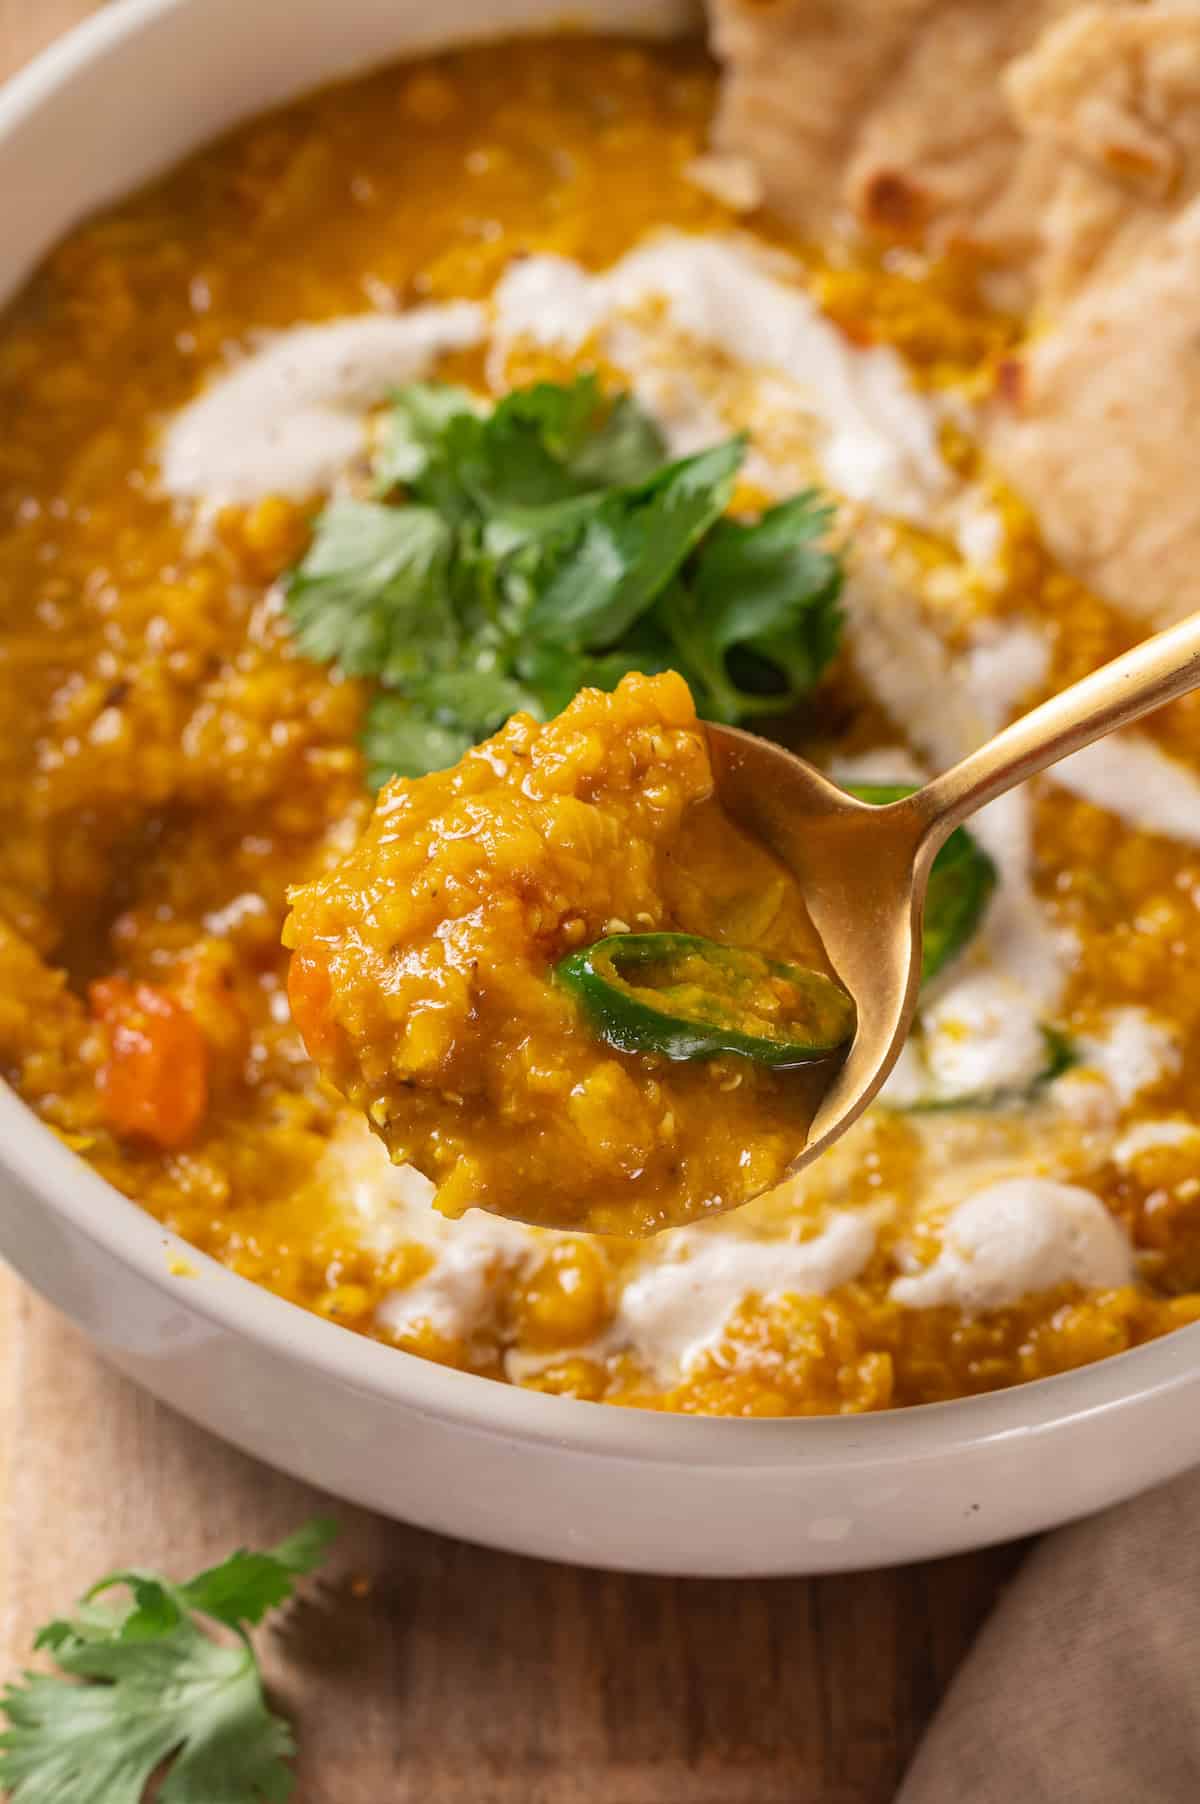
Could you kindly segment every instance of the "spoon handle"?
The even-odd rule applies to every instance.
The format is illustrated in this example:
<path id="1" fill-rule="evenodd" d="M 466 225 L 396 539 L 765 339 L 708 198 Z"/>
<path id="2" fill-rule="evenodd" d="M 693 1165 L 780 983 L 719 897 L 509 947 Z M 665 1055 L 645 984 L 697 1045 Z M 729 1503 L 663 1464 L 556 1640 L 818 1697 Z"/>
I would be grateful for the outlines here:
<path id="1" fill-rule="evenodd" d="M 1140 643 L 1004 728 L 1001 732 L 925 786 L 914 799 L 929 825 L 929 838 L 939 845 L 951 830 L 985 804 L 1059 760 L 1200 685 L 1200 616 L 1199 612 Z"/>

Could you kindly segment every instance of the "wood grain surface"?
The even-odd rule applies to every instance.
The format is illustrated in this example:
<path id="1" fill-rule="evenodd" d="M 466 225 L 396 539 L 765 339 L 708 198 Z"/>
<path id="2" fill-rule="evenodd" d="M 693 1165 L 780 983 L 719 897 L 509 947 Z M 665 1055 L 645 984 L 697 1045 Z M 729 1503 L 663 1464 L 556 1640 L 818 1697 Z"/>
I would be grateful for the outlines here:
<path id="1" fill-rule="evenodd" d="M 811 1581 L 680 1581 L 591 1573 L 479 1550 L 332 1503 L 212 1440 L 104 1369 L 74 1333 L 6 1274 L 0 1277 L 0 1509 L 0 1678 L 25 1664 L 34 1628 L 112 1566 L 158 1565 L 183 1578 L 238 1544 L 261 1544 L 289 1531 L 319 1506 L 333 1510 L 343 1528 L 328 1574 L 267 1638 L 269 1673 L 280 1704 L 295 1716 L 300 1742 L 298 1804 L 887 1804 L 927 1719 L 1021 1549 L 1009 1548 L 917 1567 Z M 0 76 L 15 69 L 49 39 L 95 8 L 88 0 L 0 0 Z"/>

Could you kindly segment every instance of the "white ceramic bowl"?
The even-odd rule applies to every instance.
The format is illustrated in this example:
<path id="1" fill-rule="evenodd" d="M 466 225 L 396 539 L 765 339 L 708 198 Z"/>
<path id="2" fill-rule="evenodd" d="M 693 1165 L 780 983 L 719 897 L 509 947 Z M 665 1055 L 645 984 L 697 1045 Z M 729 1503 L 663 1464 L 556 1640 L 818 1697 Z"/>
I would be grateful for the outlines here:
<path id="1" fill-rule="evenodd" d="M 935 1556 L 1039 1529 L 1119 1500 L 1200 1460 L 1200 1326 L 1072 1374 L 978 1399 L 860 1418 L 751 1422 L 666 1416 L 530 1394 L 436 1366 L 353 1335 L 276 1298 L 184 1248 L 87 1168 L 6 1091 L 0 1093 L 0 1251 L 24 1277 L 85 1331 L 113 1364 L 191 1418 L 269 1462 L 379 1511 L 484 1543 L 580 1563 L 682 1574 L 808 1573 Z M 122 0 L 61 41 L 0 93 L 0 299 L 22 280 L 42 251 L 80 217 L 240 118 L 348 69 L 448 43 L 553 25 L 564 9 L 553 0 L 219 0 Z M 692 15 L 682 0 L 574 0 L 573 23 L 657 32 L 681 29 Z M 171 1260 L 185 1250 L 196 1276 L 172 1276 Z"/>

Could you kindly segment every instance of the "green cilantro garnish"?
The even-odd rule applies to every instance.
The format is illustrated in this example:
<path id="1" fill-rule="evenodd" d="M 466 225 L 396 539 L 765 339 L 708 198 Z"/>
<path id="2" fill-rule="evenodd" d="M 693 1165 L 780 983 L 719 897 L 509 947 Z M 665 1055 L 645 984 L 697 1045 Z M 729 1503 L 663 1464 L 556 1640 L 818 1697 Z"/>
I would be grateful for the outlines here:
<path id="1" fill-rule="evenodd" d="M 0 1783 L 13 1804 L 138 1804 L 153 1773 L 170 1762 L 154 1796 L 162 1804 L 275 1804 L 291 1792 L 293 1775 L 286 1761 L 295 1749 L 289 1726 L 267 1708 L 256 1658 L 246 1630 L 292 1595 L 296 1578 L 316 1568 L 337 1528 L 318 1518 L 268 1552 L 240 1551 L 182 1585 L 136 1570 L 111 1573 L 86 1592 L 74 1617 L 52 1621 L 41 1630 L 34 1645 L 51 1653 L 60 1674 L 27 1673 L 0 1696 L 10 1727 L 0 1737 Z M 220 1643 L 201 1626 L 201 1617 L 226 1627 L 236 1639 Z M 115 1604 L 104 1594 L 125 1586 L 132 1601 Z"/>
<path id="2" fill-rule="evenodd" d="M 287 581 L 287 602 L 297 645 L 305 656 L 378 681 L 363 735 L 371 782 L 446 767 L 520 708 L 547 719 L 585 685 L 611 689 L 626 672 L 677 669 L 689 683 L 701 715 L 732 724 L 786 711 L 811 687 L 837 648 L 841 565 L 824 544 L 831 512 L 813 492 L 804 492 L 747 524 L 724 518 L 746 449 L 739 436 L 690 457 L 670 461 L 656 425 L 629 393 L 606 398 L 593 374 L 517 389 L 486 412 L 467 391 L 445 384 L 413 384 L 396 393 L 374 464 L 374 500 L 336 500 L 317 518 L 311 550 Z"/>

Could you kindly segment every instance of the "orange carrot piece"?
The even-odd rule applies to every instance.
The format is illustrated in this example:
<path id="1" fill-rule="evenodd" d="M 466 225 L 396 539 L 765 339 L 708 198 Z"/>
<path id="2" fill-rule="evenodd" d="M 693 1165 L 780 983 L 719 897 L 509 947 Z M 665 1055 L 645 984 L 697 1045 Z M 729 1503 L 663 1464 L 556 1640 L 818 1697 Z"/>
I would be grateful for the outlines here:
<path id="1" fill-rule="evenodd" d="M 322 946 L 316 944 L 296 949 L 291 959 L 287 981 L 287 990 L 292 1016 L 311 1058 L 318 1063 L 333 1061 L 342 1044 L 341 1030 L 330 1014 L 332 987 L 328 965 L 328 955 Z"/>
<path id="2" fill-rule="evenodd" d="M 108 1055 L 100 1070 L 98 1082 L 103 1113 L 109 1125 L 120 1137 L 147 1140 L 165 1150 L 179 1149 L 193 1139 L 205 1115 L 208 1099 L 208 1045 L 202 1032 L 184 1006 L 168 992 L 149 984 L 116 977 L 93 982 L 88 993 L 93 1012 L 108 1033 Z"/>

